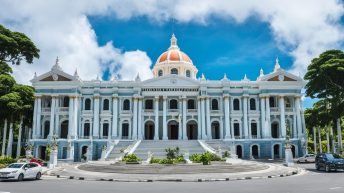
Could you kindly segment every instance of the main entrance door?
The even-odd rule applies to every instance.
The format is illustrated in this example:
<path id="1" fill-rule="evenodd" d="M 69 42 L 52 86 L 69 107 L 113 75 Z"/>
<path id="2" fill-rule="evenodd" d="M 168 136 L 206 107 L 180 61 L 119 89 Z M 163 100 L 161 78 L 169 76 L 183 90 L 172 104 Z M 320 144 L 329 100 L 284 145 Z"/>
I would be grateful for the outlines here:
<path id="1" fill-rule="evenodd" d="M 143 139 L 148 140 L 153 140 L 154 138 L 154 123 L 151 121 L 147 121 L 145 124 L 145 128 L 144 132 L 145 132 L 144 134 L 145 138 Z"/>
<path id="2" fill-rule="evenodd" d="M 179 129 L 178 122 L 177 122 L 173 120 L 174 121 L 170 121 L 168 124 L 168 139 L 173 140 L 177 140 L 178 138 L 179 131 L 178 131 Z"/>
<path id="3" fill-rule="evenodd" d="M 189 140 L 193 140 L 197 139 L 198 132 L 197 129 L 198 129 L 197 127 L 197 123 L 194 121 L 192 120 L 188 122 L 187 125 L 187 136 Z"/>

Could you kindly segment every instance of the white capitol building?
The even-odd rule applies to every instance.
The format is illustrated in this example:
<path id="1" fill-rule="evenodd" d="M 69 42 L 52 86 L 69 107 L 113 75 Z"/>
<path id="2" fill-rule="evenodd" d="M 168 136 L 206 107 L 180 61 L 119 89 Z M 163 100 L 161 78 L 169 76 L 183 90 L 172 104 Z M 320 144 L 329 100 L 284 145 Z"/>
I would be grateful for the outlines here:
<path id="1" fill-rule="evenodd" d="M 161 54 L 152 69 L 154 78 L 142 81 L 138 75 L 134 81 L 125 81 L 113 79 L 108 81 L 95 80 L 89 81 L 81 80 L 77 73 L 71 75 L 64 72 L 59 65 L 57 61 L 50 71 L 32 79 L 32 84 L 36 90 L 35 97 L 33 132 L 31 142 L 34 146 L 34 155 L 44 158 L 46 147 L 56 138 L 58 145 L 58 159 L 80 161 L 82 156 L 87 154 L 87 159 L 99 159 L 103 151 L 107 152 L 106 158 L 111 159 L 121 155 L 120 149 L 126 152 L 135 153 L 141 157 L 146 159 L 148 150 L 158 156 L 163 156 L 164 148 L 178 146 L 182 151 L 192 153 L 216 150 L 220 148 L 224 150 L 233 146 L 237 155 L 243 158 L 283 158 L 287 133 L 290 137 L 294 156 L 302 156 L 305 152 L 305 125 L 301 97 L 301 90 L 305 83 L 301 78 L 285 71 L 281 68 L 277 59 L 273 73 L 264 74 L 262 69 L 256 80 L 249 80 L 246 76 L 240 81 L 229 80 L 226 75 L 220 80 L 207 80 L 203 74 L 197 79 L 197 69 L 190 58 L 178 47 L 176 37 L 172 35 L 171 44 L 167 51 Z"/>

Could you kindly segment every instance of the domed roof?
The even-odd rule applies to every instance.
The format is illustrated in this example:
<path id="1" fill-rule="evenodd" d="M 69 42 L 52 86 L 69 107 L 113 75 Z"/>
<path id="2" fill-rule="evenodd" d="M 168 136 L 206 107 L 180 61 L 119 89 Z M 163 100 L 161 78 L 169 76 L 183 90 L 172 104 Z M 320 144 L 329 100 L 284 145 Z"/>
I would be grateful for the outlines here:
<path id="1" fill-rule="evenodd" d="M 171 38 L 171 44 L 170 48 L 159 56 L 157 62 L 155 63 L 172 62 L 185 62 L 193 64 L 192 63 L 192 62 L 188 55 L 187 56 L 184 52 L 180 51 L 179 47 L 177 45 L 177 40 L 174 34 L 173 34 Z"/>

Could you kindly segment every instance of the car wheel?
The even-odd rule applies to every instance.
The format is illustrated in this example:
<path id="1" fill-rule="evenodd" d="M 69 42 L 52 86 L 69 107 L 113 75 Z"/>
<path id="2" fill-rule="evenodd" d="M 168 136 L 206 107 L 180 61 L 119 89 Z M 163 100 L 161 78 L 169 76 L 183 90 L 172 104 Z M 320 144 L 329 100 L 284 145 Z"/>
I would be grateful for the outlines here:
<path id="1" fill-rule="evenodd" d="M 19 174 L 18 178 L 17 179 L 18 181 L 22 181 L 24 179 L 24 175 L 23 174 Z"/>
<path id="2" fill-rule="evenodd" d="M 325 171 L 328 172 L 330 172 L 330 168 L 329 165 L 326 165 L 325 167 Z"/>
<path id="3" fill-rule="evenodd" d="M 297 160 L 297 163 L 300 164 L 300 160 Z"/>
<path id="4" fill-rule="evenodd" d="M 41 177 L 41 173 L 39 171 L 36 175 L 36 178 L 34 179 L 39 180 Z"/>
<path id="5" fill-rule="evenodd" d="M 316 164 L 315 167 L 318 172 L 320 169 L 320 168 L 319 164 Z"/>

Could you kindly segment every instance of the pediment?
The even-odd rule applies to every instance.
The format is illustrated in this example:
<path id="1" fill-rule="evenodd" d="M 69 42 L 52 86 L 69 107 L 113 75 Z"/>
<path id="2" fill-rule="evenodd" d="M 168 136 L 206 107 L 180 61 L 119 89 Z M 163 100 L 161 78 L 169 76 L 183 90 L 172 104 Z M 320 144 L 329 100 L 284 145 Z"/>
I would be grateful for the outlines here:
<path id="1" fill-rule="evenodd" d="M 303 81 L 303 79 L 299 77 L 287 72 L 283 70 L 279 70 L 277 71 L 272 73 L 264 76 L 259 80 L 263 81 Z"/>
<path id="2" fill-rule="evenodd" d="M 34 79 L 30 80 L 33 82 L 61 82 L 72 81 L 76 81 L 78 80 L 77 77 L 71 75 L 66 73 L 61 70 L 57 70 L 55 69 L 46 73 L 34 78 Z"/>
<path id="3" fill-rule="evenodd" d="M 142 82 L 142 86 L 147 87 L 192 87 L 199 86 L 199 82 L 200 81 L 189 78 L 176 75 L 166 75 L 168 76 L 164 76 L 156 78 L 149 79 L 145 81 Z"/>

